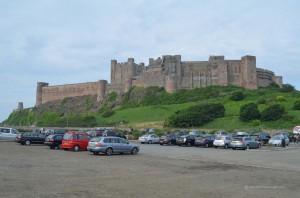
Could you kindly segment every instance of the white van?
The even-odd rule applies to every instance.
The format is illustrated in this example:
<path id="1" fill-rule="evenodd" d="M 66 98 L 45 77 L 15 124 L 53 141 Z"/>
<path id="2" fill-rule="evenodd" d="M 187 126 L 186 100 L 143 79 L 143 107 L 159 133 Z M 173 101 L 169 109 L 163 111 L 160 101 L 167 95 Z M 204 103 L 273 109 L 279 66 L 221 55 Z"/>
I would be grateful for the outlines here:
<path id="1" fill-rule="evenodd" d="M 300 126 L 295 126 L 293 130 L 293 133 L 296 134 L 300 134 Z"/>
<path id="2" fill-rule="evenodd" d="M 14 141 L 17 136 L 19 133 L 16 129 L 3 127 L 0 127 L 0 140 L 9 140 Z"/>

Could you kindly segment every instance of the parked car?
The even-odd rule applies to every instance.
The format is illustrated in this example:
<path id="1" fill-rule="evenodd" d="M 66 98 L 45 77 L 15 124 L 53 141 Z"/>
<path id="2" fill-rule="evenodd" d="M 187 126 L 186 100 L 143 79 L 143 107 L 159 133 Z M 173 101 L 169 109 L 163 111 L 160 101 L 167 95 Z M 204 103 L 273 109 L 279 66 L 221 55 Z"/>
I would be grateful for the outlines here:
<path id="1" fill-rule="evenodd" d="M 166 144 L 170 146 L 170 145 L 174 145 L 176 144 L 176 140 L 178 136 L 173 134 L 171 134 L 166 136 L 162 136 L 159 138 L 159 142 L 161 146 L 162 145 Z"/>
<path id="2" fill-rule="evenodd" d="M 276 132 L 275 135 L 283 135 L 287 137 L 288 137 L 290 142 L 292 141 L 292 136 L 288 133 L 290 132 L 284 131 L 280 131 L 282 132 Z"/>
<path id="3" fill-rule="evenodd" d="M 18 141 L 21 145 L 25 145 L 29 146 L 31 144 L 44 144 L 44 143 L 46 136 L 45 134 L 30 132 L 23 132 L 25 133 L 21 133 L 20 137 L 19 135 L 19 139 Z"/>
<path id="4" fill-rule="evenodd" d="M 159 141 L 160 141 L 158 136 L 154 134 L 146 134 L 144 135 L 140 137 L 139 137 L 138 141 L 143 144 L 146 143 L 150 144 L 155 143 L 159 143 Z"/>
<path id="5" fill-rule="evenodd" d="M 176 144 L 179 146 L 185 145 L 188 146 L 194 146 L 195 140 L 195 135 L 185 135 L 178 137 L 176 141 Z"/>
<path id="6" fill-rule="evenodd" d="M 232 139 L 230 136 L 217 136 L 214 141 L 213 144 L 214 147 L 216 148 L 220 147 L 224 147 L 226 150 L 229 146 L 230 148 L 230 143 Z"/>
<path id="7" fill-rule="evenodd" d="M 189 135 L 199 136 L 204 134 L 203 133 L 198 131 L 193 131 L 189 132 Z"/>
<path id="8" fill-rule="evenodd" d="M 50 147 L 50 149 L 56 149 L 54 148 L 61 149 L 62 140 L 63 138 L 63 134 L 52 134 L 54 135 L 50 135 L 45 138 L 45 140 L 44 144 Z"/>
<path id="9" fill-rule="evenodd" d="M 219 132 L 215 132 L 215 136 L 229 136 L 231 135 L 227 132 L 223 131 L 217 131 Z"/>
<path id="10" fill-rule="evenodd" d="M 234 134 L 233 137 L 248 137 L 251 135 L 249 133 L 245 132 L 238 132 Z"/>
<path id="11" fill-rule="evenodd" d="M 139 146 L 138 146 L 135 144 L 129 142 L 122 138 L 116 137 L 108 137 L 102 136 L 104 137 L 95 137 L 90 140 L 88 145 L 87 150 L 93 153 L 94 154 L 104 153 L 107 155 L 111 155 L 114 153 L 130 153 L 135 155 L 136 154 L 139 152 Z"/>
<path id="12" fill-rule="evenodd" d="M 201 135 L 203 136 L 195 137 L 195 145 L 196 147 L 201 146 L 205 146 L 206 148 L 211 147 L 213 147 L 213 144 L 215 137 L 214 135 Z"/>
<path id="13" fill-rule="evenodd" d="M 251 137 L 236 137 L 231 141 L 230 146 L 233 150 L 238 149 L 245 149 L 243 150 L 254 148 L 261 148 L 261 142 L 253 140 Z"/>
<path id="14" fill-rule="evenodd" d="M 106 136 L 107 138 L 107 136 L 118 137 L 126 139 L 126 136 L 122 134 L 119 134 L 113 131 L 107 130 L 105 130 L 102 134 L 102 136 Z"/>
<path id="15" fill-rule="evenodd" d="M 69 131 L 70 132 L 66 132 L 63 137 L 61 148 L 65 150 L 71 149 L 76 152 L 80 150 L 87 150 L 88 143 L 91 138 L 88 134 L 83 132 L 79 132 Z"/>
<path id="16" fill-rule="evenodd" d="M 88 131 L 87 134 L 92 137 L 103 136 L 103 132 L 106 130 L 95 130 L 93 131 Z"/>
<path id="17" fill-rule="evenodd" d="M 3 127 L 0 127 L 0 140 L 7 140 L 14 141 L 19 134 L 19 133 L 16 129 Z"/>
<path id="18" fill-rule="evenodd" d="M 282 144 L 282 140 L 284 139 L 286 147 L 287 146 L 288 146 L 290 142 L 289 138 L 287 136 L 283 135 L 276 135 L 272 137 L 271 138 L 268 143 L 269 145 L 274 146 L 281 146 Z"/>
<path id="19" fill-rule="evenodd" d="M 269 140 L 271 137 L 267 134 L 263 132 L 259 132 L 261 133 L 256 133 L 249 136 L 253 139 L 253 140 L 261 142 L 261 146 L 262 145 L 268 144 Z"/>

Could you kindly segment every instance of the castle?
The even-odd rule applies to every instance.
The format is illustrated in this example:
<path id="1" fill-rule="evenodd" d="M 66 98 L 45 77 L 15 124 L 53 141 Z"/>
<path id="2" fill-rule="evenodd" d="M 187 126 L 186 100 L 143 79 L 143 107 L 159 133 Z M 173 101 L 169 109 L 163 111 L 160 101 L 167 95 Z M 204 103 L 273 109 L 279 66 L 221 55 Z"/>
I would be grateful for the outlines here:
<path id="1" fill-rule="evenodd" d="M 157 86 L 164 87 L 168 93 L 173 93 L 180 89 L 189 89 L 205 87 L 213 85 L 218 85 L 222 86 L 233 85 L 243 87 L 247 89 L 256 89 L 259 87 L 267 87 L 273 82 L 282 87 L 282 76 L 275 76 L 274 72 L 256 67 L 256 56 L 244 56 L 239 60 L 225 60 L 223 56 L 210 56 L 208 61 L 182 61 L 180 55 L 166 55 L 156 59 L 150 58 L 148 67 L 144 63 L 136 64 L 133 58 L 128 58 L 128 61 L 124 63 L 118 63 L 117 60 L 111 60 L 111 84 L 105 80 L 101 80 L 94 82 L 51 86 L 47 83 L 43 82 L 37 82 L 36 103 L 36 107 L 47 102 L 72 97 L 88 95 L 97 95 L 98 103 L 104 100 L 105 96 L 112 92 L 116 92 L 120 94 L 127 92 L 133 86 L 140 86 L 144 87 L 153 86 Z"/>

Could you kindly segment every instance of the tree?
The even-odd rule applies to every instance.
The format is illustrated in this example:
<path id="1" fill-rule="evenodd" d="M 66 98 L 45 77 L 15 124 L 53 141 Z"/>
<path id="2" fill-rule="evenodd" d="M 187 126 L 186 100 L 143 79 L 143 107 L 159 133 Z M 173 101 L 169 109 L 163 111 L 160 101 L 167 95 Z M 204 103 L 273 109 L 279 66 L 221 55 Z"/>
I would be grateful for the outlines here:
<path id="1" fill-rule="evenodd" d="M 295 91 L 295 87 L 289 84 L 283 84 L 281 89 L 279 90 L 282 92 L 291 92 Z"/>
<path id="2" fill-rule="evenodd" d="M 285 111 L 283 106 L 279 104 L 274 104 L 269 106 L 261 112 L 261 119 L 264 121 L 275 121 L 281 118 Z"/>
<path id="3" fill-rule="evenodd" d="M 244 105 L 240 108 L 240 117 L 239 115 L 240 120 L 247 122 L 257 119 L 261 118 L 260 117 L 260 112 L 259 112 L 257 104 L 253 103 L 249 103 Z"/>

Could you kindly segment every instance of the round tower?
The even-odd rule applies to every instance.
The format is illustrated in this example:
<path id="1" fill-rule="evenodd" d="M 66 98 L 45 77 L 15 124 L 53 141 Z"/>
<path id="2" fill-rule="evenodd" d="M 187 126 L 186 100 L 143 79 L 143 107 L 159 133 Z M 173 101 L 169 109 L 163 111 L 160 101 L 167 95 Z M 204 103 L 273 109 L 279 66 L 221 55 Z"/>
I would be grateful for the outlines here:
<path id="1" fill-rule="evenodd" d="M 177 85 L 176 76 L 174 75 L 170 75 L 172 76 L 166 76 L 166 79 L 165 88 L 168 93 L 173 93 L 177 91 Z"/>
<path id="2" fill-rule="evenodd" d="M 98 91 L 97 100 L 98 102 L 102 100 L 103 100 L 104 96 L 105 98 L 106 91 L 107 81 L 105 80 L 99 80 L 98 83 Z"/>
<path id="3" fill-rule="evenodd" d="M 129 91 L 132 86 L 132 78 L 130 78 L 126 80 L 125 83 L 125 87 L 124 91 L 125 93 Z"/>
<path id="4" fill-rule="evenodd" d="M 42 88 L 48 86 L 48 83 L 44 82 L 37 82 L 37 86 L 36 97 L 36 107 L 37 107 L 42 104 L 42 94 L 43 96 Z"/>

